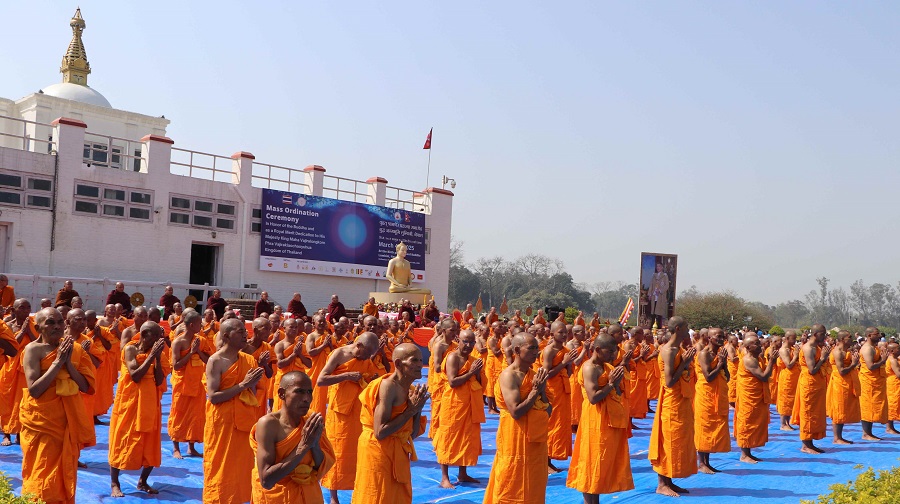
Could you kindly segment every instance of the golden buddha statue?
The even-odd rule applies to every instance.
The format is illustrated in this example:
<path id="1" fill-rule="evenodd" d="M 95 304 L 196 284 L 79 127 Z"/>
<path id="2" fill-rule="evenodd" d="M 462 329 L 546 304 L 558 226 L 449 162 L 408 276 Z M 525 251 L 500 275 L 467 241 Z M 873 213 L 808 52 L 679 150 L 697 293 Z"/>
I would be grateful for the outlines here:
<path id="1" fill-rule="evenodd" d="M 407 245 L 401 241 L 396 247 L 396 256 L 388 262 L 387 269 L 385 276 L 390 282 L 389 292 L 394 293 L 432 294 L 429 289 L 415 288 L 411 287 L 414 276 L 411 271 L 411 266 L 408 260 L 404 259 L 407 253 Z"/>

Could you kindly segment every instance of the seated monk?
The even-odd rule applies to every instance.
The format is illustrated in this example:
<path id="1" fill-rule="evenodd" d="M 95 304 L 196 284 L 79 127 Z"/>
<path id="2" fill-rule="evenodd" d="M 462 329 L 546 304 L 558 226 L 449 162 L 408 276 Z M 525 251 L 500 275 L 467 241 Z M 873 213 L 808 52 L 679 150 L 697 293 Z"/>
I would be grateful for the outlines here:
<path id="1" fill-rule="evenodd" d="M 320 504 L 324 502 L 319 481 L 335 463 L 334 451 L 324 431 L 324 420 L 321 414 L 310 411 L 313 388 L 310 378 L 304 372 L 292 371 L 283 375 L 276 391 L 282 402 L 282 408 L 262 417 L 251 430 L 250 443 L 256 461 L 252 470 L 252 501 L 256 504 L 278 504 L 285 503 Z"/>
<path id="2" fill-rule="evenodd" d="M 514 361 L 500 373 L 495 392 L 501 412 L 497 435 L 496 450 L 488 485 L 485 491 L 484 504 L 544 504 L 548 474 L 546 465 L 548 451 L 547 432 L 550 410 L 546 390 L 547 371 L 541 366 L 536 373 L 532 368 L 539 355 L 538 343 L 533 336 L 527 333 L 519 333 L 511 339 L 510 346 Z"/>
<path id="3" fill-rule="evenodd" d="M 136 488 L 149 494 L 159 493 L 150 486 L 147 480 L 153 468 L 161 466 L 161 397 L 166 388 L 165 378 L 171 369 L 162 330 L 157 323 L 147 321 L 141 328 L 139 340 L 128 344 L 123 351 L 125 368 L 119 381 L 110 427 L 109 444 L 109 459 L 112 497 L 124 497 L 118 477 L 121 470 L 142 470 Z"/>
<path id="4" fill-rule="evenodd" d="M 362 432 L 357 444 L 358 461 L 352 502 L 362 504 L 412 504 L 412 488 L 410 462 L 417 460 L 413 441 L 423 430 L 421 412 L 428 398 L 428 393 L 424 383 L 413 387 L 412 382 L 422 377 L 423 361 L 421 351 L 413 344 L 401 344 L 396 347 L 393 353 L 394 373 L 376 378 L 369 383 L 359 396 L 362 406 L 360 417 Z"/>
<path id="5" fill-rule="evenodd" d="M 367 302 L 363 307 L 363 315 L 378 316 L 379 311 L 374 297 L 370 297 Z"/>
<path id="6" fill-rule="evenodd" d="M 38 498 L 47 503 L 65 502 L 74 504 L 77 485 L 77 461 L 80 448 L 89 441 L 93 433 L 93 425 L 84 421 L 87 417 L 80 393 L 92 393 L 94 384 L 93 365 L 87 353 L 69 337 L 63 337 L 65 327 L 62 315 L 55 308 L 44 308 L 35 315 L 35 325 L 40 337 L 24 347 L 22 363 L 26 379 L 27 394 L 23 395 L 20 409 L 22 456 L 22 492 Z"/>
<path id="7" fill-rule="evenodd" d="M 612 363 L 618 353 L 618 346 L 614 338 L 607 334 L 602 334 L 593 343 L 589 359 L 584 362 L 576 381 L 585 393 L 581 420 L 576 435 L 574 451 L 569 469 L 566 485 L 582 492 L 585 503 L 599 504 L 599 495 L 634 489 L 630 462 L 627 430 L 629 421 L 627 406 L 624 402 L 623 378 L 627 371 L 624 366 L 613 367 Z"/>

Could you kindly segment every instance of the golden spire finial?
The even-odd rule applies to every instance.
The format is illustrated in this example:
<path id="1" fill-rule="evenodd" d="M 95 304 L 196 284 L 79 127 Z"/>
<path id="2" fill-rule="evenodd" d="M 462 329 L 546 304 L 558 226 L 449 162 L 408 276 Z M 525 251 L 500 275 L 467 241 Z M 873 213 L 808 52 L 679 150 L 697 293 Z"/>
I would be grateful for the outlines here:
<path id="1" fill-rule="evenodd" d="M 91 71 L 86 54 L 82 39 L 82 33 L 86 25 L 82 17 L 79 6 L 70 22 L 71 27 L 73 32 L 73 36 L 66 53 L 63 59 L 60 71 L 63 75 L 63 82 L 83 85 L 87 86 L 87 76 Z"/>

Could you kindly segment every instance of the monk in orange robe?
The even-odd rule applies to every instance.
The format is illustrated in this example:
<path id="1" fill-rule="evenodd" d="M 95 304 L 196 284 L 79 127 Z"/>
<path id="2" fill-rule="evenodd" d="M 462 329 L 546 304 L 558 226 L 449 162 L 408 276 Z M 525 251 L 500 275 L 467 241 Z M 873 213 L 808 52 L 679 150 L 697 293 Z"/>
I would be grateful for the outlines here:
<path id="1" fill-rule="evenodd" d="M 888 421 L 887 408 L 887 387 L 885 369 L 888 357 L 882 353 L 877 344 L 881 339 L 881 331 L 875 327 L 868 327 L 865 332 L 866 340 L 859 351 L 861 365 L 859 369 L 861 421 L 863 433 L 862 440 L 878 440 L 882 439 L 872 433 L 873 422 L 883 424 Z"/>
<path id="2" fill-rule="evenodd" d="M 672 337 L 661 347 L 659 357 L 661 377 L 661 392 L 653 425 L 648 450 L 648 455 L 652 468 L 658 475 L 658 486 L 656 492 L 663 495 L 672 496 L 689 492 L 673 483 L 672 479 L 687 477 L 697 473 L 697 453 L 694 448 L 694 435 L 692 399 L 694 394 L 694 389 L 691 382 L 692 363 L 695 352 L 694 347 L 682 348 L 682 344 L 689 339 L 688 324 L 681 316 L 674 316 L 668 322 Z"/>
<path id="3" fill-rule="evenodd" d="M 767 365 L 769 360 L 776 360 L 773 372 L 768 381 L 770 392 L 768 396 L 770 405 L 777 405 L 778 379 L 780 368 L 777 363 L 779 359 L 779 351 L 781 347 L 782 336 L 778 335 L 771 335 L 770 338 L 763 340 L 767 345 L 764 349 L 760 363 L 761 367 Z"/>
<path id="4" fill-rule="evenodd" d="M 900 421 L 900 359 L 900 344 L 891 341 L 887 346 L 887 351 L 888 359 L 886 387 L 887 387 L 888 413 L 888 426 L 886 432 L 894 434 L 900 434 L 893 422 Z"/>
<path id="5" fill-rule="evenodd" d="M 208 360 L 215 351 L 214 342 L 201 334 L 202 320 L 200 314 L 190 308 L 182 313 L 183 332 L 174 338 L 171 349 L 171 359 L 173 370 L 172 379 L 172 400 L 167 426 L 169 436 L 173 444 L 173 458 L 183 459 L 179 443 L 188 442 L 188 456 L 203 456 L 196 450 L 195 443 L 202 442 L 204 438 L 206 399 L 203 381 Z"/>
<path id="6" fill-rule="evenodd" d="M 374 316 L 377 317 L 379 312 L 376 302 L 374 297 L 370 297 L 367 302 L 363 307 L 363 314 L 370 316 Z"/>
<path id="7" fill-rule="evenodd" d="M 444 359 L 443 369 L 447 382 L 443 395 L 443 403 L 440 415 L 441 426 L 434 441 L 437 461 L 441 466 L 442 478 L 440 485 L 445 488 L 456 488 L 449 480 L 448 468 L 452 465 L 459 467 L 458 482 L 480 483 L 467 474 L 467 467 L 477 465 L 478 459 L 482 452 L 481 437 L 481 424 L 486 421 L 482 399 L 485 380 L 483 361 L 472 354 L 475 344 L 475 334 L 470 330 L 462 330 L 459 337 L 459 346 Z"/>
<path id="8" fill-rule="evenodd" d="M 723 347 L 726 341 L 724 331 L 719 328 L 710 328 L 707 334 L 707 345 L 697 354 L 695 370 L 699 378 L 695 384 L 694 413 L 694 438 L 699 460 L 699 471 L 708 474 L 713 474 L 720 471 L 711 466 L 709 457 L 711 453 L 726 453 L 731 451 L 731 441 L 728 425 L 729 410 L 728 401 L 728 384 L 725 377 L 727 361 L 727 354 Z"/>
<path id="9" fill-rule="evenodd" d="M 253 325 L 253 334 L 241 351 L 253 357 L 257 362 L 257 366 L 264 368 L 264 375 L 260 381 L 260 387 L 258 387 L 256 392 L 259 405 L 258 417 L 266 416 L 268 404 L 268 392 L 271 388 L 270 382 L 274 380 L 274 350 L 271 345 L 267 342 L 271 328 L 271 323 L 266 319 L 261 317 L 254 320 Z"/>
<path id="10" fill-rule="evenodd" d="M 0 370 L 0 421 L 2 421 L 3 439 L 0 445 L 7 446 L 12 445 L 11 434 L 19 434 L 21 427 L 19 411 L 24 388 L 26 387 L 26 378 L 22 365 L 23 351 L 26 345 L 38 339 L 39 335 L 33 319 L 29 317 L 31 309 L 30 303 L 27 299 L 21 298 L 12 303 L 12 318 L 7 320 L 0 331 L 3 335 L 0 339 L 4 342 L 3 347 L 4 361 Z M 15 443 L 20 443 L 17 435 Z"/>
<path id="11" fill-rule="evenodd" d="M 633 369 L 629 371 L 629 383 L 628 397 L 629 417 L 633 419 L 644 419 L 649 411 L 648 384 L 650 377 L 650 364 L 646 358 L 653 352 L 653 348 L 644 341 L 644 332 L 639 326 L 632 330 L 631 340 L 634 356 L 631 363 Z"/>
<path id="12" fill-rule="evenodd" d="M 101 345 L 94 346 L 92 339 L 83 333 L 86 326 L 86 319 L 84 311 L 79 308 L 68 310 L 66 317 L 67 326 L 63 337 L 71 337 L 74 344 L 81 347 L 88 356 L 94 366 L 93 370 L 96 375 L 106 352 Z M 83 444 L 82 448 L 96 446 L 96 437 L 92 415 L 94 398 L 96 389 L 96 378 L 95 381 L 94 393 L 80 393 L 84 404 L 82 422 L 91 425 L 91 437 Z M 79 468 L 87 466 L 79 462 Z"/>
<path id="13" fill-rule="evenodd" d="M 435 333 L 428 345 L 430 353 L 429 369 L 427 381 L 432 400 L 431 411 L 432 416 L 428 435 L 433 441 L 436 436 L 436 432 L 440 427 L 440 411 L 442 404 L 442 393 L 447 380 L 441 370 L 445 356 L 456 349 L 456 339 L 459 329 L 455 321 L 451 319 L 444 319 L 435 326 Z"/>
<path id="14" fill-rule="evenodd" d="M 532 367 L 539 355 L 538 341 L 530 334 L 524 331 L 511 338 L 510 346 L 514 362 L 501 372 L 495 392 L 501 412 L 497 435 L 495 456 L 484 498 L 484 504 L 544 504 L 548 474 L 546 464 L 548 449 L 547 441 L 549 400 L 546 394 L 547 371 L 542 366 L 535 372 Z"/>
<path id="15" fill-rule="evenodd" d="M 161 328 L 157 323 L 147 321 L 141 328 L 139 340 L 130 342 L 123 351 L 124 362 L 110 424 L 109 447 L 109 459 L 112 497 L 124 497 L 118 477 L 121 470 L 142 470 L 136 489 L 152 494 L 158 493 L 147 481 L 152 469 L 161 465 L 161 398 L 166 389 L 165 377 L 172 370 Z"/>
<path id="16" fill-rule="evenodd" d="M 737 382 L 736 378 L 738 370 L 738 363 L 740 359 L 738 350 L 739 348 L 739 342 L 737 336 L 733 335 L 729 335 L 725 347 L 728 357 L 728 361 L 727 366 L 729 375 L 728 394 L 729 403 L 731 407 L 734 407 L 737 394 L 736 388 Z"/>
<path id="17" fill-rule="evenodd" d="M 26 377 L 27 394 L 23 395 L 20 411 L 22 455 L 22 492 L 37 497 L 47 504 L 74 503 L 77 484 L 77 461 L 80 448 L 90 440 L 94 426 L 83 421 L 87 416 L 80 393 L 92 393 L 94 384 L 93 365 L 87 353 L 69 337 L 63 337 L 65 327 L 62 315 L 55 308 L 44 308 L 35 315 L 35 325 L 39 338 L 23 348 L 22 366 Z"/>
<path id="18" fill-rule="evenodd" d="M 484 389 L 484 393 L 487 398 L 488 412 L 499 415 L 499 411 L 494 394 L 494 386 L 505 364 L 505 360 L 501 345 L 503 339 L 507 332 L 507 327 L 499 322 L 490 326 L 491 333 L 487 341 L 488 352 L 485 366 L 486 370 L 486 383 Z"/>
<path id="19" fill-rule="evenodd" d="M 831 378 L 828 384 L 828 400 L 830 404 L 829 411 L 832 421 L 834 438 L 832 444 L 853 444 L 842 436 L 843 428 L 845 424 L 861 422 L 860 404 L 859 353 L 852 348 L 855 342 L 852 335 L 849 331 L 841 330 L 837 337 L 838 343 L 831 352 L 830 359 L 832 366 Z"/>
<path id="20" fill-rule="evenodd" d="M 314 315 L 312 319 L 315 331 L 310 333 L 305 340 L 306 350 L 311 362 L 309 369 L 309 375 L 313 383 L 313 402 L 311 406 L 312 410 L 319 413 L 324 417 L 328 402 L 328 389 L 316 386 L 317 381 L 332 351 L 337 347 L 336 340 L 342 340 L 348 329 L 347 323 L 340 321 L 334 325 L 334 335 L 328 333 L 325 317 L 321 315 Z"/>
<path id="21" fill-rule="evenodd" d="M 240 352 L 246 343 L 247 331 L 244 323 L 237 319 L 228 319 L 220 325 L 220 340 L 223 346 L 209 358 L 206 368 L 207 395 L 206 418 L 203 441 L 205 450 L 203 462 L 204 481 L 203 488 L 203 503 L 227 504 L 250 501 L 251 497 L 251 475 L 254 458 L 248 439 L 251 430 L 258 420 L 257 390 L 264 371 L 250 355 Z"/>
<path id="22" fill-rule="evenodd" d="M 546 325 L 547 323 L 546 318 L 545 320 L 543 310 L 538 310 L 537 314 L 532 321 L 532 325 Z"/>
<path id="23" fill-rule="evenodd" d="M 252 470 L 252 502 L 256 504 L 278 504 L 287 503 L 310 504 L 323 504 L 323 496 L 319 481 L 335 463 L 334 451 L 324 431 L 324 417 L 316 412 L 310 412 L 314 384 L 305 373 L 294 371 L 283 375 L 276 392 L 281 398 L 282 408 L 262 417 L 251 431 L 250 442 L 256 461 Z"/>
<path id="24" fill-rule="evenodd" d="M 812 327 L 812 333 L 806 342 L 801 346 L 801 370 L 796 394 L 791 423 L 800 426 L 800 438 L 803 445 L 801 451 L 805 453 L 814 454 L 825 453 L 822 449 L 815 447 L 813 440 L 825 438 L 826 428 L 826 381 L 822 368 L 828 360 L 831 350 L 831 346 L 825 343 L 826 331 L 824 325 L 817 324 Z"/>
<path id="25" fill-rule="evenodd" d="M 611 363 L 618 353 L 618 346 L 613 338 L 607 334 L 601 334 L 593 343 L 593 349 L 576 377 L 578 386 L 584 389 L 584 402 L 580 427 L 576 435 L 574 450 L 567 478 L 566 485 L 583 493 L 584 503 L 599 504 L 599 495 L 629 490 L 634 488 L 630 463 L 627 429 L 629 421 L 627 407 L 624 402 L 623 378 L 627 371 L 623 366 L 613 367 Z"/>
<path id="26" fill-rule="evenodd" d="M 762 460 L 750 453 L 752 448 L 764 446 L 768 441 L 769 409 L 769 398 L 770 390 L 768 384 L 776 363 L 776 359 L 769 359 L 765 368 L 761 368 L 759 360 L 763 350 L 756 332 L 746 332 L 742 344 L 742 354 L 735 379 L 737 383 L 737 394 L 734 417 L 734 437 L 742 452 L 740 460 L 747 463 L 756 463 Z"/>
<path id="27" fill-rule="evenodd" d="M 571 417 L 572 431 L 576 432 L 579 424 L 582 411 L 583 396 L 583 386 L 578 383 L 578 376 L 581 371 L 583 364 L 591 355 L 592 351 L 585 342 L 585 334 L 584 327 L 580 325 L 574 325 L 572 328 L 572 337 L 566 344 L 567 350 L 576 350 L 580 353 L 573 362 L 573 371 L 569 378 L 571 392 Z"/>
<path id="28" fill-rule="evenodd" d="M 659 350 L 662 342 L 658 340 L 654 341 L 656 337 L 651 337 L 649 343 L 654 347 L 646 358 L 650 365 L 648 372 L 647 390 L 648 404 L 648 413 L 654 412 L 649 406 L 649 401 L 658 400 L 661 389 L 661 384 L 659 362 L 658 358 L 659 354 Z"/>
<path id="29" fill-rule="evenodd" d="M 541 357 L 541 365 L 547 372 L 547 392 L 551 405 L 551 414 L 549 419 L 547 440 L 548 448 L 548 470 L 552 473 L 557 473 L 561 471 L 552 464 L 552 460 L 567 460 L 572 453 L 571 410 L 571 386 L 569 377 L 573 369 L 573 363 L 580 353 L 578 350 L 569 350 L 565 346 L 568 335 L 566 324 L 557 320 L 551 324 L 551 339 L 547 346 L 543 349 Z"/>
<path id="30" fill-rule="evenodd" d="M 795 331 L 790 330 L 785 333 L 781 347 L 778 351 L 778 358 L 777 365 L 780 370 L 778 376 L 777 410 L 781 419 L 780 430 L 789 431 L 794 429 L 790 424 L 790 419 L 794 403 L 801 367 L 798 363 L 801 355 L 800 349 L 796 346 L 797 336 Z"/>
<path id="31" fill-rule="evenodd" d="M 313 363 L 306 352 L 305 339 L 309 336 L 301 335 L 299 323 L 296 319 L 287 319 L 284 323 L 284 339 L 280 341 L 274 346 L 276 362 L 276 368 L 275 377 L 276 383 L 280 383 L 280 380 L 284 373 L 292 371 L 297 371 L 306 372 Z M 281 408 L 281 398 L 274 396 L 272 410 L 275 411 Z"/>
<path id="32" fill-rule="evenodd" d="M 351 502 L 362 504 L 412 504 L 412 488 L 410 462 L 417 460 L 413 441 L 423 430 L 421 412 L 428 398 L 427 385 L 412 386 L 414 380 L 421 378 L 423 365 L 421 351 L 413 344 L 403 343 L 394 350 L 393 374 L 376 378 L 367 385 L 358 398 L 361 403 L 360 421 L 362 425 L 362 431 L 357 444 L 357 451 L 361 456 L 356 468 L 355 486 Z"/>
<path id="33" fill-rule="evenodd" d="M 358 460 L 362 454 L 358 454 L 358 440 L 362 434 L 360 392 L 380 374 L 372 358 L 378 351 L 379 341 L 375 334 L 367 332 L 359 336 L 350 344 L 337 349 L 332 352 L 317 381 L 317 387 L 328 387 L 328 406 L 325 422 L 325 431 L 334 448 L 336 464 L 323 478 L 322 485 L 330 490 L 332 504 L 339 502 L 337 490 L 353 490 Z"/>

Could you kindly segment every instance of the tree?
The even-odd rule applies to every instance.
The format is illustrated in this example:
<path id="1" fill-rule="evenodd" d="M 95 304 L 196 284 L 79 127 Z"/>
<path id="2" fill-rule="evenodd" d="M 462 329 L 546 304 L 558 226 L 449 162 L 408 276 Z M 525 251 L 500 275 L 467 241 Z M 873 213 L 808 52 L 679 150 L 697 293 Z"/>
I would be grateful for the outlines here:
<path id="1" fill-rule="evenodd" d="M 474 302 L 481 290 L 481 283 L 479 277 L 470 270 L 464 266 L 451 266 L 450 271 L 448 290 L 448 307 L 463 308 L 467 303 Z"/>
<path id="2" fill-rule="evenodd" d="M 799 327 L 809 321 L 810 310 L 799 300 L 792 300 L 787 302 L 781 303 L 775 307 L 775 311 L 774 316 L 776 320 L 782 327 L 795 328 Z"/>
<path id="3" fill-rule="evenodd" d="M 699 293 L 680 300 L 676 303 L 675 311 L 677 315 L 684 317 L 693 328 L 712 327 L 718 327 L 729 330 L 738 329 L 744 326 L 767 328 L 774 325 L 774 320 L 768 312 L 762 310 L 759 306 L 749 303 L 730 292 L 716 292 L 712 293 Z"/>
<path id="4" fill-rule="evenodd" d="M 482 288 L 486 290 L 488 297 L 487 301 L 489 306 L 494 306 L 494 296 L 498 282 L 501 280 L 505 264 L 504 259 L 500 256 L 496 256 L 491 258 L 479 258 L 473 266 L 474 272 L 480 277 Z"/>

